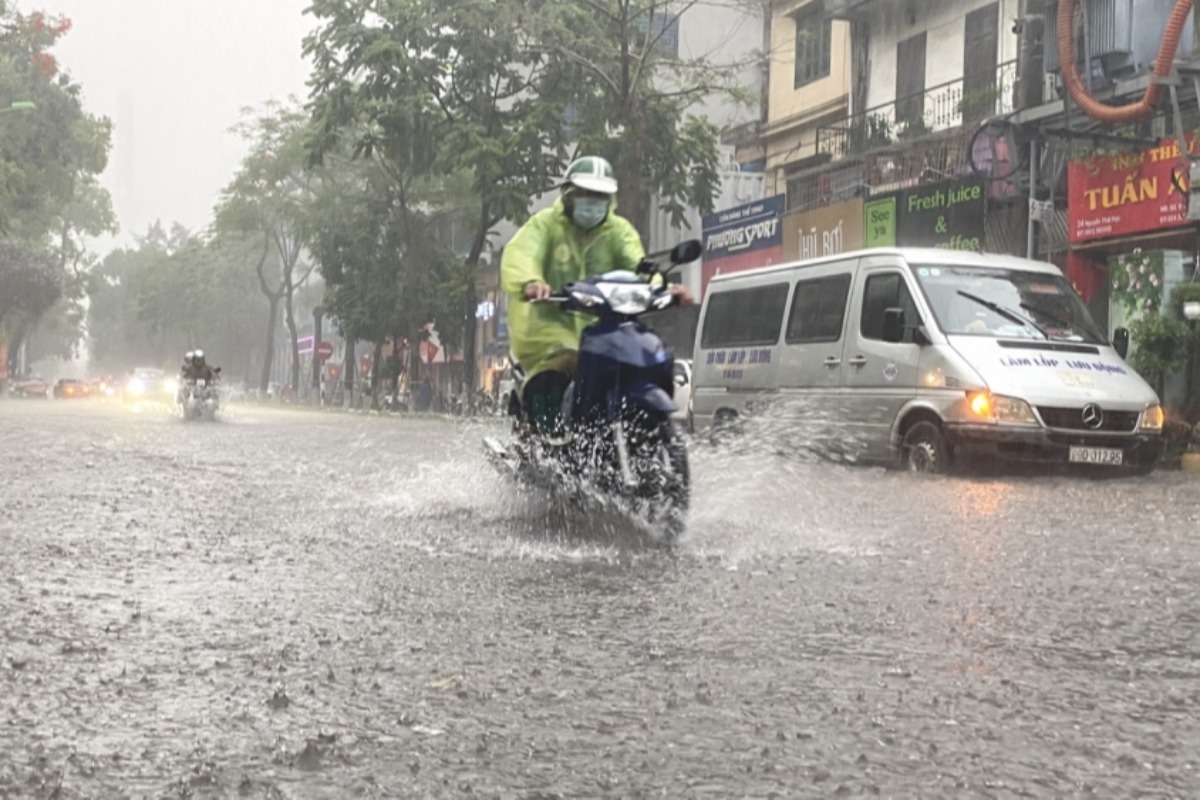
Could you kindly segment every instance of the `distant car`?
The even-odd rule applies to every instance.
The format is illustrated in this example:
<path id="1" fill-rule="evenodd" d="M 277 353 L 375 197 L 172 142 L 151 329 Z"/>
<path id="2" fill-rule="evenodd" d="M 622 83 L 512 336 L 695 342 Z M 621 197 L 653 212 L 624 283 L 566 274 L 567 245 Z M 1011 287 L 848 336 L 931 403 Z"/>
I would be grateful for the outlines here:
<path id="1" fill-rule="evenodd" d="M 689 359 L 679 359 L 674 362 L 674 375 L 675 387 L 674 400 L 677 410 L 672 414 L 673 418 L 683 421 L 689 432 L 693 430 L 691 409 L 692 381 L 692 370 L 693 362 Z"/>
<path id="2" fill-rule="evenodd" d="M 117 392 L 117 385 L 109 378 L 91 380 L 90 386 L 91 396 L 103 399 L 115 397 Z"/>
<path id="3" fill-rule="evenodd" d="M 90 386 L 82 380 L 74 378 L 63 378 L 58 381 L 53 390 L 55 399 L 82 399 L 90 396 L 91 393 Z"/>
<path id="4" fill-rule="evenodd" d="M 14 382 L 10 385 L 9 392 L 15 397 L 48 399 L 50 395 L 50 386 L 46 381 L 36 376 L 35 378 Z"/>
<path id="5" fill-rule="evenodd" d="M 166 402 L 172 399 L 174 393 L 163 370 L 150 368 L 137 368 L 124 386 L 121 399 L 126 403 L 153 402 Z"/>

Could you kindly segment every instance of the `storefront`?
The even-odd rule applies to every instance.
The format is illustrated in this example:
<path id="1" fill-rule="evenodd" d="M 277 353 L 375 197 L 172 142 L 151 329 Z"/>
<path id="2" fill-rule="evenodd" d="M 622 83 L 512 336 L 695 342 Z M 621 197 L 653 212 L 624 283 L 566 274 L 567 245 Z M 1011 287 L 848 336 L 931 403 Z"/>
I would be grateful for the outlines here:
<path id="1" fill-rule="evenodd" d="M 702 239 L 704 247 L 701 266 L 701 298 L 707 288 L 708 283 L 716 274 L 724 274 L 783 263 L 783 239 L 780 221 L 785 207 L 785 196 L 778 195 L 710 214 L 702 217 Z"/>
<path id="2" fill-rule="evenodd" d="M 864 204 L 861 197 L 845 202 L 820 207 L 810 210 L 787 213 L 782 219 L 782 254 L 785 261 L 814 259 L 864 248 Z"/>
<path id="3" fill-rule="evenodd" d="M 1195 230 L 1187 220 L 1187 197 L 1179 191 L 1186 186 L 1186 171 L 1179 170 L 1181 162 L 1177 139 L 1163 139 L 1158 146 L 1137 152 L 1103 153 L 1070 162 L 1067 171 L 1068 194 L 1067 225 L 1071 251 L 1065 272 L 1110 336 L 1117 327 L 1128 327 L 1148 312 L 1160 310 L 1170 316 L 1179 317 L 1170 300 L 1173 288 L 1192 277 L 1196 241 Z M 1181 401 L 1186 390 L 1178 379 L 1168 385 L 1168 396 Z M 1189 136 L 1189 147 L 1195 149 L 1194 138 Z"/>

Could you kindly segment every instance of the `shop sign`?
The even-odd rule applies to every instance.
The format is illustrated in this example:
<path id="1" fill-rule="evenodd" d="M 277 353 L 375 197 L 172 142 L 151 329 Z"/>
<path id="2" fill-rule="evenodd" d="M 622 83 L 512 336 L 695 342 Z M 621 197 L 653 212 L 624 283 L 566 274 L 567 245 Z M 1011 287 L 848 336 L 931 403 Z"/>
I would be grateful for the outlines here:
<path id="1" fill-rule="evenodd" d="M 1116 237 L 1178 227 L 1187 224 L 1187 199 L 1174 187 L 1171 171 L 1183 166 L 1178 139 L 1163 139 L 1159 146 L 1135 153 L 1105 153 L 1070 162 L 1068 166 L 1068 232 L 1071 243 Z M 1188 175 L 1185 167 L 1178 171 L 1181 186 L 1187 187 Z M 1187 138 L 1190 153 L 1197 153 L 1196 138 L 1189 134 Z"/>
<path id="2" fill-rule="evenodd" d="M 869 248 L 886 247 L 896 246 L 897 197 L 893 195 L 873 199 L 864 204 L 864 229 L 865 247 Z"/>
<path id="3" fill-rule="evenodd" d="M 830 205 L 803 212 L 794 212 L 783 216 L 783 255 L 785 260 L 818 258 L 863 248 L 863 199 L 855 199 L 850 201 Z"/>
<path id="4" fill-rule="evenodd" d="M 918 247 L 931 247 L 959 250 L 979 251 L 983 249 L 985 238 L 986 191 L 982 181 L 966 182 L 953 181 L 916 187 L 900 193 L 897 199 L 896 239 L 899 246 Z"/>
<path id="5" fill-rule="evenodd" d="M 714 275 L 776 264 L 782 262 L 783 240 L 780 219 L 785 207 L 785 195 L 774 196 L 706 215 L 702 218 L 702 234 L 703 250 L 701 275 L 702 293 Z"/>

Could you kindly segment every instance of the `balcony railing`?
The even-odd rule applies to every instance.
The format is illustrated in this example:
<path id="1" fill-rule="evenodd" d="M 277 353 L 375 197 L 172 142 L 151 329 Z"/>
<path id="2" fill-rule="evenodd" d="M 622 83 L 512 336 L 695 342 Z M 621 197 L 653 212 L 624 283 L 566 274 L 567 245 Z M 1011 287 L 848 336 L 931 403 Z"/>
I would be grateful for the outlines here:
<path id="1" fill-rule="evenodd" d="M 984 71 L 973 73 L 914 95 L 903 97 L 849 117 L 835 125 L 818 128 L 817 148 L 819 153 L 827 154 L 836 159 L 888 148 L 941 131 L 953 129 L 1011 111 L 1013 90 L 1016 79 L 1016 61 L 1010 61 Z"/>

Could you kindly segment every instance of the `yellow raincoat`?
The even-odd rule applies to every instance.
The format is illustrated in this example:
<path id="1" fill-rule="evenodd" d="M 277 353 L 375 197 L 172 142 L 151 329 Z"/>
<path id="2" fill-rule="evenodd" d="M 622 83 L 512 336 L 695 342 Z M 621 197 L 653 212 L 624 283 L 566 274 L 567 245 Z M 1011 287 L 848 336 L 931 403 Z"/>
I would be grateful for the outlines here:
<path id="1" fill-rule="evenodd" d="M 614 270 L 634 270 L 646 255 L 639 236 L 631 222 L 611 212 L 604 222 L 590 231 L 583 231 L 566 216 L 563 203 L 560 198 L 552 207 L 539 212 L 529 219 L 504 249 L 501 264 L 501 286 L 509 296 L 509 334 L 512 353 L 530 378 L 549 369 L 571 370 L 584 328 L 596 321 L 594 316 L 576 312 L 565 312 L 557 305 L 528 303 L 524 297 L 524 287 L 531 282 L 545 282 L 556 292 L 569 283 Z"/>

